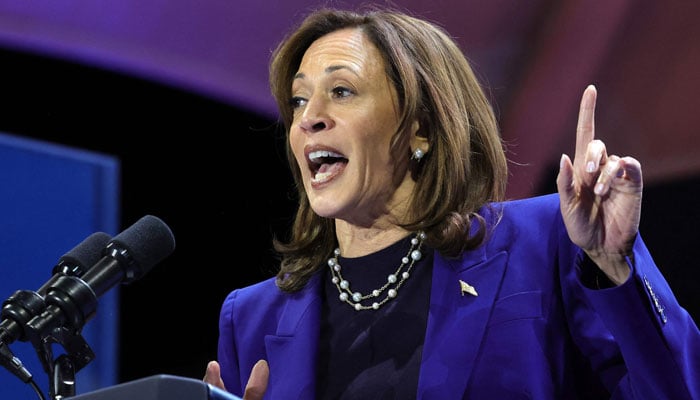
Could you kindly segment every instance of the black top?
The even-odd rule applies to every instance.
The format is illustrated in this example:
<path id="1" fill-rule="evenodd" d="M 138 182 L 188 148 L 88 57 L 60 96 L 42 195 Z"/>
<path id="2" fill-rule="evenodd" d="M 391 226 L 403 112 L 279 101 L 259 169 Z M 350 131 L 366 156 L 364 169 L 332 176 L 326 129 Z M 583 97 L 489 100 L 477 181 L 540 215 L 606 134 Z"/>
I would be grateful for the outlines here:
<path id="1" fill-rule="evenodd" d="M 339 292 L 332 280 L 329 267 L 325 265 L 321 327 L 317 383 L 317 399 L 416 399 L 419 370 L 428 314 L 432 273 L 432 252 L 423 245 L 420 249 L 424 256 L 415 263 L 409 277 L 398 290 L 398 295 L 376 310 L 357 311 L 350 305 L 339 300 Z M 411 246 L 412 235 L 386 248 L 368 256 L 353 258 L 338 257 L 343 277 L 351 283 L 351 289 L 365 294 L 384 285 L 388 275 L 395 272 Z"/>

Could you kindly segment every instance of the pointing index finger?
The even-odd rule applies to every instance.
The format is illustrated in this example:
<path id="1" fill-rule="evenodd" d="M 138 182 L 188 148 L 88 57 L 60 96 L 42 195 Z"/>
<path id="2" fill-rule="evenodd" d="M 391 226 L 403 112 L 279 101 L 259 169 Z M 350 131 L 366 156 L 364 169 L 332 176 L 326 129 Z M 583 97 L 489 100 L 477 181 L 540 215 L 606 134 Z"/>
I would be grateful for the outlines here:
<path id="1" fill-rule="evenodd" d="M 576 158 L 580 163 L 585 161 L 588 144 L 594 139 L 594 121 L 595 107 L 597 95 L 597 88 L 593 85 L 589 85 L 584 91 L 581 101 L 576 132 L 577 133 L 576 144 Z"/>

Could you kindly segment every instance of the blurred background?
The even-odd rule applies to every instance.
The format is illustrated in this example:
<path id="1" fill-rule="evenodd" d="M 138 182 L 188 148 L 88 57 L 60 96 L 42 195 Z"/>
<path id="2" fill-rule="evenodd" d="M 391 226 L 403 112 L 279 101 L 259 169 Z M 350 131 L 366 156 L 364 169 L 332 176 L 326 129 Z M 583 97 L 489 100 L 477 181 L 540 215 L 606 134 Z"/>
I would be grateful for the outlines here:
<path id="1" fill-rule="evenodd" d="M 271 235 L 284 235 L 295 209 L 283 148 L 284 140 L 267 82 L 267 65 L 274 46 L 311 9 L 323 4 L 355 9 L 365 2 L 342 1 L 123 0 L 115 3 L 80 0 L 0 0 L 0 132 L 108 155 L 120 160 L 119 202 L 120 231 L 148 213 L 160 217 L 171 227 L 177 241 L 176 251 L 139 281 L 119 287 L 119 323 L 112 333 L 118 344 L 118 382 L 124 382 L 160 373 L 202 378 L 207 360 L 215 359 L 219 308 L 228 291 L 274 275 L 276 263 L 271 250 Z M 553 192 L 560 154 L 573 152 L 579 99 L 588 83 L 597 85 L 596 133 L 611 153 L 634 156 L 643 163 L 645 186 L 641 233 L 680 302 L 697 320 L 700 315 L 698 262 L 690 256 L 697 243 L 696 229 L 700 222 L 700 139 L 700 99 L 700 2 L 677 0 L 524 0 L 405 0 L 392 5 L 440 24 L 460 43 L 492 99 L 512 161 L 508 197 L 515 198 Z M 7 196 L 8 186 L 0 181 L 0 195 Z"/>

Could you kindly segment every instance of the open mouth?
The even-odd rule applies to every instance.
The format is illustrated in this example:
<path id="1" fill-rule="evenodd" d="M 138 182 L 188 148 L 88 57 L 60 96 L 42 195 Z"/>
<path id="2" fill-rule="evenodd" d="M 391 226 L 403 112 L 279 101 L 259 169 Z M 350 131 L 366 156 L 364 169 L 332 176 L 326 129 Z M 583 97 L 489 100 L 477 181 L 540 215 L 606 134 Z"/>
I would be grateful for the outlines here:
<path id="1" fill-rule="evenodd" d="M 309 167 L 312 173 L 312 183 L 320 183 L 327 182 L 339 173 L 348 164 L 348 159 L 341 154 L 332 151 L 324 150 L 317 150 L 308 153 L 307 158 Z"/>

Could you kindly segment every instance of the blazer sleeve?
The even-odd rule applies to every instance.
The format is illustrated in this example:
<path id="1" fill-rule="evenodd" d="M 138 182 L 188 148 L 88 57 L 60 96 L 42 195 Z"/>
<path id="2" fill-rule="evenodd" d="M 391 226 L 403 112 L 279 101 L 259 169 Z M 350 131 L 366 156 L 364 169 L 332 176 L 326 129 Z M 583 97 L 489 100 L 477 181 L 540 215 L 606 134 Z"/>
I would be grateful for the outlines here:
<path id="1" fill-rule="evenodd" d="M 615 387 L 610 388 L 613 399 L 700 399 L 700 333 L 695 322 L 685 309 L 679 304 L 667 282 L 655 264 L 642 238 L 638 235 L 633 246 L 633 258 L 628 260 L 631 272 L 627 281 L 620 286 L 603 289 L 586 288 L 578 279 L 581 291 L 617 344 L 626 372 L 620 376 Z M 580 251 L 579 261 L 584 257 Z"/>
<path id="2" fill-rule="evenodd" d="M 238 354 L 234 333 L 234 319 L 233 314 L 236 297 L 238 292 L 234 290 L 225 298 L 220 311 L 219 320 L 218 361 L 221 367 L 221 374 L 227 391 L 234 394 L 242 396 L 244 385 L 241 380 L 240 367 L 238 363 Z"/>

